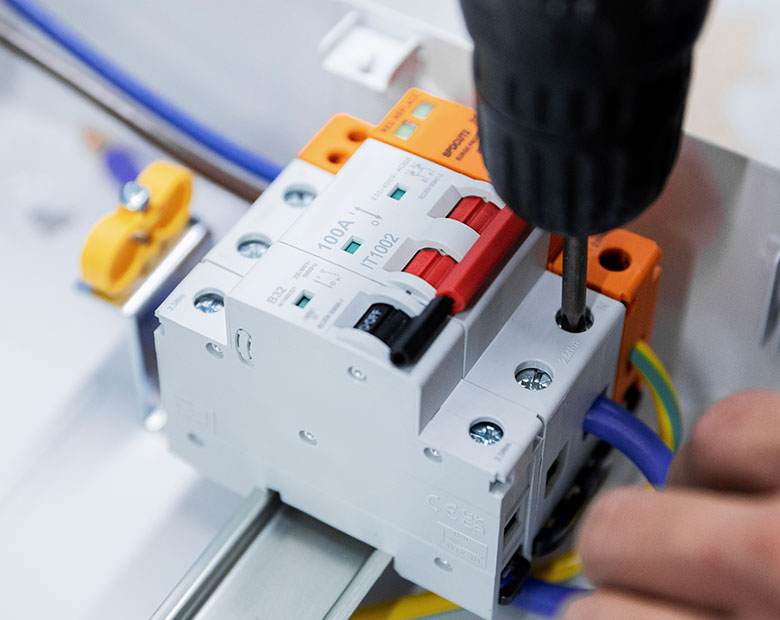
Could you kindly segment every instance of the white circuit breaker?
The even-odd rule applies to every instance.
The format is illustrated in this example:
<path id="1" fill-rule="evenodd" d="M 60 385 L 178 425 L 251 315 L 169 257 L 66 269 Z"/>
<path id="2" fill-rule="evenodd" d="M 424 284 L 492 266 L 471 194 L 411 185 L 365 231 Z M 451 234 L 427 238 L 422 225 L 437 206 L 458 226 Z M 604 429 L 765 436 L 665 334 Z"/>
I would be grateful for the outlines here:
<path id="1" fill-rule="evenodd" d="M 625 313 L 624 304 L 589 290 L 588 301 L 594 324 L 585 333 L 571 334 L 557 327 L 561 279 L 547 269 L 549 236 L 520 224 L 508 250 L 493 253 L 499 219 L 511 213 L 489 184 L 366 132 L 352 132 L 353 152 L 338 151 L 322 167 L 300 158 L 292 161 L 225 238 L 220 241 L 159 308 L 156 345 L 171 447 L 206 475 L 241 493 L 260 486 L 277 490 L 285 502 L 392 555 L 397 573 L 486 619 L 517 616 L 503 604 L 511 600 L 512 571 L 530 557 L 533 540 L 597 443 L 582 433 L 582 419 L 594 399 L 614 386 Z M 457 304 L 412 360 L 391 360 L 392 346 L 443 289 L 463 284 L 470 290 L 462 308 Z M 396 113 L 395 142 L 422 128 L 424 119 L 405 121 Z M 425 117 L 445 116 L 445 102 L 432 99 Z M 458 131 L 450 154 L 470 143 Z M 319 144 L 333 138 L 326 130 Z M 471 213 L 455 218 L 456 209 Z"/>

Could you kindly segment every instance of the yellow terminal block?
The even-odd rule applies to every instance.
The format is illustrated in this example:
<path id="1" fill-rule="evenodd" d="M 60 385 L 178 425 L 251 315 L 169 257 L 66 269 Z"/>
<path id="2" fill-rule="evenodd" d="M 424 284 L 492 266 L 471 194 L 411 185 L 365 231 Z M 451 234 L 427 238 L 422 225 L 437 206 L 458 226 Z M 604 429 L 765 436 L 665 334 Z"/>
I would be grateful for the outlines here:
<path id="1" fill-rule="evenodd" d="M 137 280 L 145 268 L 159 253 L 164 243 L 177 235 L 189 219 L 189 206 L 192 190 L 192 176 L 189 170 L 168 162 L 156 161 L 146 167 L 139 175 L 135 183 L 127 184 L 123 190 L 124 195 L 134 192 L 131 199 L 119 204 L 116 210 L 100 219 L 91 230 L 86 239 L 81 253 L 81 277 L 93 290 L 110 298 L 118 296 Z"/>

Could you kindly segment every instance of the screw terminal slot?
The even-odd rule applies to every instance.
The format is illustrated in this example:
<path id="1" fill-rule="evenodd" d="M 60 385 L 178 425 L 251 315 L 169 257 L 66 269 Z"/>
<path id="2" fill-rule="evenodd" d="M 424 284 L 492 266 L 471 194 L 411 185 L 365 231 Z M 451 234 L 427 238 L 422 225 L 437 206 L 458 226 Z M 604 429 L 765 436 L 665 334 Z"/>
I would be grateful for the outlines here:
<path id="1" fill-rule="evenodd" d="M 613 395 L 615 401 L 622 402 L 631 386 L 637 383 L 639 376 L 630 363 L 629 358 L 630 352 L 639 340 L 647 340 L 652 331 L 661 273 L 660 261 L 663 254 L 655 242 L 625 230 L 616 229 L 606 233 L 589 237 L 587 281 L 588 288 L 622 303 L 627 306 Z M 551 236 L 548 258 L 548 269 L 559 276 L 562 272 L 562 242 L 560 237 Z"/>

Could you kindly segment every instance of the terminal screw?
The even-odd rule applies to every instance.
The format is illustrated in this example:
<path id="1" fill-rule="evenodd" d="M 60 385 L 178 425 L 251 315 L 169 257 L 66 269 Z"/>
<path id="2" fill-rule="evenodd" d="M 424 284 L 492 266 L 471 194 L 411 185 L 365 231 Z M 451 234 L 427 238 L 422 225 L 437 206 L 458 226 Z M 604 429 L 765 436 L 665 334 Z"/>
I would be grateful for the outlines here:
<path id="1" fill-rule="evenodd" d="M 495 423 L 488 421 L 480 421 L 473 424 L 470 429 L 469 434 L 472 439 L 478 443 L 485 445 L 491 445 L 500 441 L 503 436 L 503 429 Z"/>
<path id="2" fill-rule="evenodd" d="M 221 295 L 214 293 L 206 293 L 201 295 L 195 300 L 194 305 L 196 309 L 206 314 L 212 314 L 218 312 L 224 308 L 224 300 Z"/>
<path id="3" fill-rule="evenodd" d="M 310 445 L 314 446 L 318 444 L 316 437 L 311 432 L 304 430 L 299 431 L 299 436 L 301 440 Z"/>
<path id="4" fill-rule="evenodd" d="M 284 196 L 285 202 L 289 205 L 299 207 L 306 206 L 312 202 L 316 196 L 316 193 L 307 188 L 301 187 L 293 187 L 286 192 Z"/>
<path id="5" fill-rule="evenodd" d="M 253 238 L 251 238 L 240 242 L 237 248 L 238 253 L 246 258 L 253 259 L 257 259 L 263 256 L 270 246 L 264 240 Z"/>
<path id="6" fill-rule="evenodd" d="M 536 391 L 546 389 L 552 382 L 552 378 L 549 373 L 539 368 L 533 367 L 527 367 L 521 369 L 516 372 L 515 377 L 516 381 L 524 388 L 529 390 Z"/>
<path id="7" fill-rule="evenodd" d="M 150 201 L 150 194 L 148 189 L 134 181 L 129 181 L 123 185 L 119 193 L 119 202 L 127 211 L 144 211 L 148 208 Z"/>
<path id="8" fill-rule="evenodd" d="M 366 380 L 366 374 L 360 369 L 354 366 L 349 366 L 348 371 L 349 375 L 354 379 L 362 382 Z"/>

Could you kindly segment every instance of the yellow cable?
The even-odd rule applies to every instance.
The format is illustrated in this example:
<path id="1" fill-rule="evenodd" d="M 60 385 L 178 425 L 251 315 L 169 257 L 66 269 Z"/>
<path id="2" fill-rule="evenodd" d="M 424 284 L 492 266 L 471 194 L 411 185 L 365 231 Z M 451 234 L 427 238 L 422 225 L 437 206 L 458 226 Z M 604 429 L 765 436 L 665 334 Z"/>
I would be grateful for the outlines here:
<path id="1" fill-rule="evenodd" d="M 456 605 L 430 592 L 423 592 L 402 597 L 398 599 L 363 607 L 359 609 L 351 616 L 351 620 L 412 620 L 459 609 Z"/>
<path id="2" fill-rule="evenodd" d="M 671 416 L 675 414 L 666 407 L 653 380 L 645 374 L 640 366 L 634 365 L 644 380 L 645 384 L 649 387 L 654 403 L 659 431 L 659 435 L 670 450 L 675 451 L 675 445 L 682 439 L 676 437 Z M 645 341 L 640 341 L 634 347 L 635 351 L 645 359 L 654 369 L 666 384 L 675 404 L 679 408 L 675 391 L 669 375 L 660 360 Z"/>
<path id="3" fill-rule="evenodd" d="M 532 576 L 542 580 L 556 583 L 568 580 L 576 576 L 581 572 L 582 566 L 580 558 L 576 551 L 570 551 L 547 561 L 534 565 L 531 570 Z"/>
<path id="4" fill-rule="evenodd" d="M 667 384 L 673 397 L 676 402 L 677 398 L 674 388 L 674 385 L 671 378 L 660 359 L 656 355 L 647 342 L 640 340 L 635 346 L 638 352 L 644 356 L 657 370 Z"/>
<path id="5" fill-rule="evenodd" d="M 670 417 L 670 413 L 663 404 L 662 399 L 652 383 L 646 381 L 651 393 L 654 402 L 659 430 L 659 436 L 670 450 L 675 451 L 675 440 Z"/>

